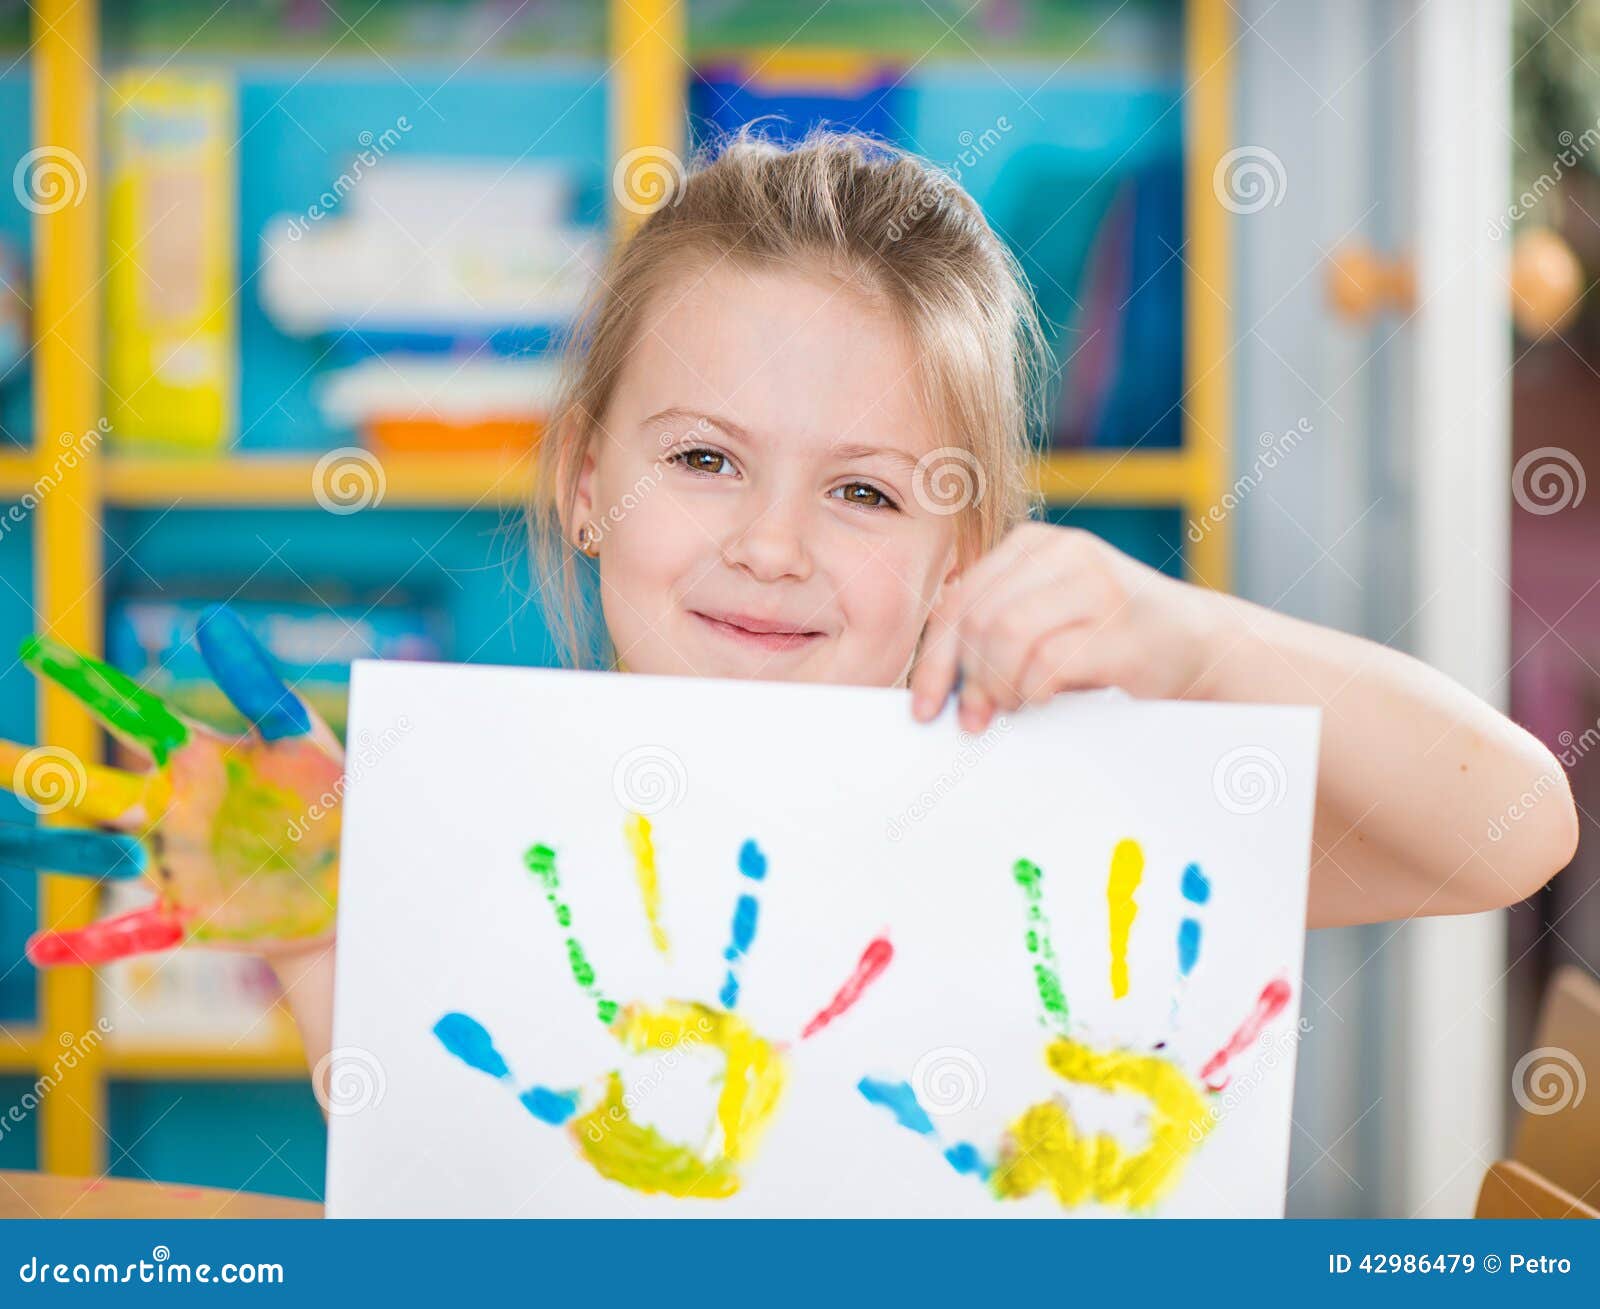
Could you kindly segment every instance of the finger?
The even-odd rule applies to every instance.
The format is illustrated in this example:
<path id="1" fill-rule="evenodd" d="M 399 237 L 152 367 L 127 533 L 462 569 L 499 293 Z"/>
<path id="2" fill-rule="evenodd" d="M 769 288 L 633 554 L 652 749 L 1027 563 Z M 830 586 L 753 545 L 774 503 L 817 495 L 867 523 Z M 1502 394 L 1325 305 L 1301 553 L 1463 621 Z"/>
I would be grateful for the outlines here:
<path id="1" fill-rule="evenodd" d="M 0 788 L 10 790 L 30 806 L 51 813 L 61 808 L 88 823 L 134 828 L 159 811 L 159 793 L 165 789 L 165 779 L 83 762 L 67 750 L 51 747 L 29 747 L 0 738 Z"/>
<path id="2" fill-rule="evenodd" d="M 958 723 L 962 730 L 971 733 L 980 733 L 987 727 L 993 715 L 995 708 L 994 702 L 983 689 L 964 685 L 961 693 Z"/>
<path id="3" fill-rule="evenodd" d="M 1103 663 L 1102 655 L 1096 652 L 1097 634 L 1087 625 L 1081 623 L 1056 630 L 1035 647 L 1019 680 L 1018 687 L 1024 704 L 1037 704 L 1062 691 L 1095 688 L 1106 684 L 1105 675 L 1099 671 Z"/>
<path id="4" fill-rule="evenodd" d="M 963 627 L 963 672 L 976 689 L 983 689 L 999 710 L 1015 710 L 1026 698 L 1020 687 L 1032 655 L 1041 643 L 1062 627 L 1085 620 L 1094 612 L 1091 600 L 1067 578 L 1057 577 L 1022 579 L 1002 594 L 986 598 L 974 607 Z"/>
<path id="5" fill-rule="evenodd" d="M 27 943 L 26 951 L 29 961 L 39 967 L 74 964 L 100 964 L 136 955 L 161 951 L 177 946 L 185 935 L 181 919 L 164 905 L 156 904 L 99 921 L 80 929 L 38 932 Z"/>
<path id="6" fill-rule="evenodd" d="M 36 673 L 56 683 L 90 709 L 110 730 L 147 749 L 158 764 L 164 764 L 172 751 L 185 744 L 189 737 L 189 727 L 159 697 L 139 686 L 130 677 L 104 662 L 89 657 L 53 639 L 36 635 L 25 638 L 21 648 L 21 659 Z"/>
<path id="7" fill-rule="evenodd" d="M 281 680 L 271 658 L 230 607 L 219 605 L 208 608 L 197 623 L 196 638 L 203 658 L 215 681 L 231 703 L 255 726 L 263 738 L 270 741 L 307 735 L 312 731 L 312 718 L 304 702 Z"/>
<path id="8" fill-rule="evenodd" d="M 103 879 L 126 879 L 140 877 L 148 866 L 148 856 L 142 843 L 132 836 L 69 828 L 41 827 L 6 823 L 0 825 L 0 863 L 25 868 Z"/>
<path id="9" fill-rule="evenodd" d="M 959 623 L 964 598 L 960 584 L 954 584 L 930 614 L 924 637 L 922 649 L 909 680 L 913 698 L 913 713 L 918 721 L 928 721 L 937 716 L 955 687 L 960 666 Z"/>

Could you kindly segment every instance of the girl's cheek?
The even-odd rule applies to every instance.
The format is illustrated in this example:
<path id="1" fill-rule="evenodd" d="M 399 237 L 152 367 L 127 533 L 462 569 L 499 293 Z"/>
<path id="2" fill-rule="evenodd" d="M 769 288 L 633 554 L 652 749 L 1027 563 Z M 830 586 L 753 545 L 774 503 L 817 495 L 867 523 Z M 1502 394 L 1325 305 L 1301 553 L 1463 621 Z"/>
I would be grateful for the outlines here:
<path id="1" fill-rule="evenodd" d="M 925 561 L 911 552 L 882 551 L 863 567 L 859 559 L 836 575 L 845 579 L 839 601 L 851 628 L 886 646 L 884 653 L 890 663 L 896 662 L 891 649 L 902 644 L 913 645 L 926 619 L 933 595 Z"/>

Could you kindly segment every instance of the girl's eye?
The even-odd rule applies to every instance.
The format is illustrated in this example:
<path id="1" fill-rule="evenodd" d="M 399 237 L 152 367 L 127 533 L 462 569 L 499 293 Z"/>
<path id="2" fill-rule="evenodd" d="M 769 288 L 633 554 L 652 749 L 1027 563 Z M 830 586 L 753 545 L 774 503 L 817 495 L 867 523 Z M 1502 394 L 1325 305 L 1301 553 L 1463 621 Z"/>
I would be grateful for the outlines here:
<path id="1" fill-rule="evenodd" d="M 680 463 L 691 471 L 715 476 L 732 467 L 726 456 L 717 451 L 707 448 L 694 448 L 675 453 L 668 462 Z"/>
<path id="2" fill-rule="evenodd" d="M 857 482 L 849 484 L 837 489 L 840 498 L 846 502 L 870 509 L 898 509 L 897 504 L 882 490 L 870 484 Z"/>

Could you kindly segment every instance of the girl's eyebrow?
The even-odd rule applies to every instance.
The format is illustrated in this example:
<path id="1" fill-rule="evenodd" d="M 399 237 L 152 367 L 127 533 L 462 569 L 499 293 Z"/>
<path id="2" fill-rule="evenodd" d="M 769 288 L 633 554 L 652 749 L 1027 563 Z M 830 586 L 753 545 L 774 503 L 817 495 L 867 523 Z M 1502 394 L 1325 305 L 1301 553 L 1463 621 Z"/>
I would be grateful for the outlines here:
<path id="1" fill-rule="evenodd" d="M 914 472 L 920 460 L 902 448 L 874 446 L 862 444 L 837 444 L 829 448 L 829 453 L 832 457 L 846 461 L 853 461 L 880 458 Z"/>
<path id="2" fill-rule="evenodd" d="M 747 429 L 730 419 L 696 411 L 679 406 L 671 406 L 644 419 L 646 426 L 688 420 L 699 426 L 714 427 L 737 439 L 752 443 L 752 438 Z M 876 446 L 857 443 L 842 443 L 831 446 L 828 451 L 829 457 L 847 462 L 879 458 L 914 472 L 920 460 L 902 448 Z"/>
<path id="3" fill-rule="evenodd" d="M 747 430 L 733 420 L 691 410 L 682 407 L 674 406 L 658 412 L 643 420 L 646 426 L 659 423 L 692 420 L 696 426 L 712 426 L 737 439 L 749 441 L 750 435 Z"/>

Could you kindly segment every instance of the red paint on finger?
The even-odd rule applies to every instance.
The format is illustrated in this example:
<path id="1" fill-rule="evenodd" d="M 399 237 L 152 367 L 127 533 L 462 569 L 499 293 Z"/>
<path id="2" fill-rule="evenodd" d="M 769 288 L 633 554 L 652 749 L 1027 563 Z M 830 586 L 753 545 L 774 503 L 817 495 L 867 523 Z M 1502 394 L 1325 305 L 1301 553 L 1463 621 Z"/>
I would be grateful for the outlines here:
<path id="1" fill-rule="evenodd" d="M 155 905 L 94 923 L 80 929 L 41 932 L 29 940 L 26 950 L 27 958 L 37 966 L 105 963 L 134 955 L 170 949 L 181 943 L 185 934 L 182 918 L 164 906 Z"/>

